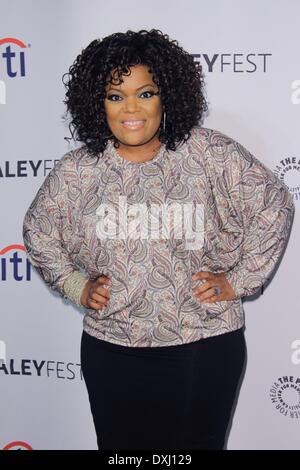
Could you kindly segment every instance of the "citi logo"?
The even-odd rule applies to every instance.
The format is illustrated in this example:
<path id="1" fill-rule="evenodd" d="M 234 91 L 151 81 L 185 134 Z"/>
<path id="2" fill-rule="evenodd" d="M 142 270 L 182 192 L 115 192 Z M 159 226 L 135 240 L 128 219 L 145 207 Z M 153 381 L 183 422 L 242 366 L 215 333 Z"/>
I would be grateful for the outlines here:
<path id="1" fill-rule="evenodd" d="M 23 441 L 13 441 L 5 446 L 3 449 L 4 450 L 33 450 L 33 448 L 27 443 Z"/>
<path id="2" fill-rule="evenodd" d="M 7 78 L 12 79 L 20 77 L 25 77 L 26 75 L 25 50 L 31 45 L 27 45 L 22 41 L 16 38 L 10 37 L 0 38 L 0 48 L 1 52 L 0 59 L 0 104 L 6 104 L 6 82 L 1 78 Z"/>
<path id="3" fill-rule="evenodd" d="M 24 256 L 20 256 L 20 252 L 26 253 L 26 250 L 24 246 L 19 244 L 12 244 L 7 246 L 0 250 L 0 281 L 6 281 L 12 279 L 16 281 L 24 281 L 22 280 L 31 281 L 31 265 L 28 259 Z"/>
<path id="4" fill-rule="evenodd" d="M 5 76 L 12 78 L 20 77 L 24 77 L 26 74 L 25 57 L 25 53 L 24 49 L 28 46 L 22 41 L 16 38 L 7 37 L 0 39 L 0 47 L 5 47 L 4 51 L 1 55 L 2 58 L 1 75 L 3 75 L 3 66 Z"/>

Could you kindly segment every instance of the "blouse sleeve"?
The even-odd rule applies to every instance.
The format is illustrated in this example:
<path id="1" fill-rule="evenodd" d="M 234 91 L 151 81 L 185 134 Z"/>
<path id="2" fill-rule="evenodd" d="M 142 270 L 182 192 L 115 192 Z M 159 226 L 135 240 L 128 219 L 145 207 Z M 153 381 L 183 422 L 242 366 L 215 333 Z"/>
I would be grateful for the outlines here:
<path id="1" fill-rule="evenodd" d="M 285 184 L 279 180 L 275 174 L 240 144 L 233 141 L 229 158 L 225 165 L 225 173 L 231 187 L 229 193 L 238 218 L 241 215 L 244 233 L 239 262 L 225 275 L 239 298 L 254 294 L 266 282 L 284 250 L 289 234 L 293 219 L 295 209 L 293 198 Z"/>
<path id="2" fill-rule="evenodd" d="M 65 247 L 62 234 L 66 228 L 67 200 L 68 195 L 67 188 L 62 169 L 63 162 L 60 160 L 50 172 L 45 179 L 28 209 L 23 220 L 23 238 L 27 256 L 30 262 L 45 282 L 50 288 L 59 292 L 63 298 L 68 298 L 79 305 L 80 294 L 79 289 L 83 289 L 85 283 L 88 279 L 72 262 Z M 77 296 L 74 295 L 74 288 L 70 290 L 70 286 L 76 284 L 76 290 Z M 68 289 L 64 291 L 64 283 L 68 278 Z"/>

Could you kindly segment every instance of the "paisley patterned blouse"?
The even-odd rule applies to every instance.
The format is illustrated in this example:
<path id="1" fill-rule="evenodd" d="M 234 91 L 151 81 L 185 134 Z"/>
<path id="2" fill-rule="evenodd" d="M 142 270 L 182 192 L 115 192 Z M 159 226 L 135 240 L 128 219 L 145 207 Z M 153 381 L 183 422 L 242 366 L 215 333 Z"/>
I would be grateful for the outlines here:
<path id="1" fill-rule="evenodd" d="M 269 277 L 285 246 L 293 219 L 294 207 L 293 199 L 286 186 L 265 166 L 240 144 L 221 132 L 201 127 L 193 127 L 190 138 L 175 151 L 166 151 L 164 143 L 152 160 L 141 163 L 126 160 L 118 154 L 111 140 L 98 159 L 90 155 L 85 145 L 64 155 L 47 176 L 26 213 L 23 224 L 23 236 L 28 258 L 46 283 L 67 299 L 63 283 L 75 273 L 93 279 L 105 273 L 112 282 L 109 304 L 101 310 L 86 309 L 82 327 L 88 334 L 109 342 L 127 346 L 166 346 L 183 344 L 233 331 L 244 325 L 244 312 L 241 298 L 257 292 Z M 152 218 L 163 227 L 168 219 L 160 209 L 177 203 L 177 207 L 200 208 L 200 225 L 195 214 L 191 218 L 200 242 L 193 244 L 183 232 L 181 239 L 175 236 L 174 224 L 166 236 L 141 236 L 143 223 L 130 225 L 137 215 L 135 207 L 157 209 Z M 235 300 L 205 304 L 195 299 L 191 290 L 200 282 L 191 280 L 192 274 L 200 271 L 225 272 L 237 296 Z M 112 229 L 117 218 L 120 227 L 127 226 L 126 236 L 121 236 Z M 127 204 L 127 213 L 122 204 L 121 200 Z"/>

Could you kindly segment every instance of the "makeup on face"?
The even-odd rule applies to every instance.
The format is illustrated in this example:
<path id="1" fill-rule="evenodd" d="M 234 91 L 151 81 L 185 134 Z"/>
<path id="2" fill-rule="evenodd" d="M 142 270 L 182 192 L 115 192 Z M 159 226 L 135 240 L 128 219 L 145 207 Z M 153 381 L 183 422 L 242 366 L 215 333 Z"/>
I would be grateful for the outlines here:
<path id="1" fill-rule="evenodd" d="M 157 134 L 161 122 L 162 114 L 162 109 L 161 100 L 158 87 L 153 80 L 153 76 L 149 71 L 149 67 L 144 65 L 137 65 L 130 68 L 130 75 L 123 75 L 121 83 L 115 84 L 116 80 L 112 80 L 107 87 L 105 101 L 105 108 L 108 126 L 113 134 L 121 144 L 119 148 L 132 153 L 134 147 L 138 147 L 139 153 L 152 150 L 153 146 L 157 146 L 158 141 Z"/>

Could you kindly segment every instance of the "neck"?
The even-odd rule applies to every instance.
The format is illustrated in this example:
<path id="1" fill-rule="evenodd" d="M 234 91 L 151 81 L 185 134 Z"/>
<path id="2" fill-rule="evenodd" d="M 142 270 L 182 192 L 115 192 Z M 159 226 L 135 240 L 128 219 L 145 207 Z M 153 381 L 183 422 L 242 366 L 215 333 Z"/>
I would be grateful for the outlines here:
<path id="1" fill-rule="evenodd" d="M 124 144 L 119 141 L 120 145 L 117 151 L 120 156 L 128 160 L 136 162 L 141 162 L 151 160 L 158 151 L 161 146 L 161 143 L 156 136 L 148 142 L 142 144 L 134 145 L 130 145 Z"/>

